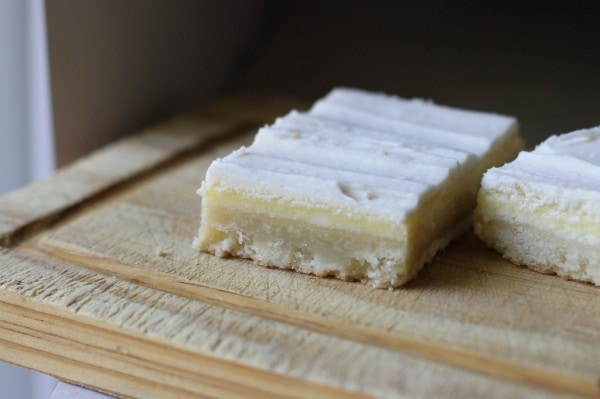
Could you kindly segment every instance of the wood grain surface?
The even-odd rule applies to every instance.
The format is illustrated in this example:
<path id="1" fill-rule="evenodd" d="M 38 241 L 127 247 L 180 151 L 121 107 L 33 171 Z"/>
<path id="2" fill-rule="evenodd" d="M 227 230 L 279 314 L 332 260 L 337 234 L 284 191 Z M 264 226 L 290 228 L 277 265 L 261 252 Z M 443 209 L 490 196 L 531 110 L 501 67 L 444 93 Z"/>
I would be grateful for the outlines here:
<path id="1" fill-rule="evenodd" d="M 406 286 L 392 291 L 373 289 L 367 285 L 313 277 L 277 269 L 268 269 L 240 259 L 222 259 L 199 253 L 190 246 L 199 224 L 200 199 L 195 193 L 211 160 L 251 141 L 257 127 L 303 103 L 270 96 L 236 96 L 176 118 L 99 151 L 58 173 L 55 177 L 0 199 L 0 227 L 3 247 L 0 251 L 0 358 L 118 396 L 142 398 L 232 397 L 600 397 L 600 290 L 595 287 L 540 274 L 509 264 L 469 233 L 453 244 Z"/>

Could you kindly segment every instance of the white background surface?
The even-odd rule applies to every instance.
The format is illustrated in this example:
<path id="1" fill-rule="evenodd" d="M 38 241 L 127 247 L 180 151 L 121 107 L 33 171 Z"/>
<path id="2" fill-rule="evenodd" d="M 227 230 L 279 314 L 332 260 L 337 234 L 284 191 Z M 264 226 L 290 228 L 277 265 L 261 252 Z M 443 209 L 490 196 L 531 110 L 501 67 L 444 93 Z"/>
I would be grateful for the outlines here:
<path id="1" fill-rule="evenodd" d="M 2 145 L 0 145 L 0 194 L 29 182 L 47 175 L 54 169 L 54 157 L 49 98 L 48 67 L 45 41 L 44 4 L 42 0 L 0 0 L 0 136 Z"/>
<path id="2" fill-rule="evenodd" d="M 47 59 L 45 46 L 44 4 L 41 0 L 0 0 L 0 127 L 0 193 L 19 187 L 32 180 L 40 178 L 50 173 L 54 166 L 48 89 Z M 45 375 L 0 362 L 0 398 L 13 399 L 47 399 L 56 384 L 56 380 Z"/>

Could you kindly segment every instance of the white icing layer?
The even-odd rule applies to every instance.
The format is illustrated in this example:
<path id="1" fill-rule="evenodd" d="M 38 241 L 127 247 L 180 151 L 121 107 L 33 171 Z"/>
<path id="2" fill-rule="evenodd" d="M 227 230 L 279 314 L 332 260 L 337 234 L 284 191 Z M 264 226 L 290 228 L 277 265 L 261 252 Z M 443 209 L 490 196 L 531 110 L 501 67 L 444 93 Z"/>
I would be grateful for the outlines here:
<path id="1" fill-rule="evenodd" d="M 485 153 L 489 146 L 491 139 L 484 137 L 470 135 L 460 132 L 435 128 L 424 125 L 419 125 L 369 112 L 363 109 L 354 108 L 321 100 L 311 109 L 310 113 L 325 120 L 346 124 L 359 128 L 387 132 L 402 138 L 402 140 L 427 145 L 467 152 L 472 155 L 481 156 Z"/>
<path id="2" fill-rule="evenodd" d="M 354 146 L 370 146 L 369 150 L 375 149 L 380 153 L 392 152 L 407 154 L 411 154 L 410 162 L 420 162 L 429 164 L 434 156 L 440 158 L 439 162 L 443 162 L 444 158 L 448 159 L 446 165 L 453 166 L 457 163 L 464 163 L 470 155 L 465 148 L 451 143 L 436 134 L 428 135 L 413 128 L 403 129 L 397 124 L 387 121 L 383 127 L 374 125 L 370 128 L 361 128 L 353 123 L 354 117 L 351 110 L 344 110 L 350 114 L 347 118 L 335 118 L 333 113 L 319 117 L 314 110 L 310 113 L 300 113 L 294 110 L 284 117 L 277 119 L 272 128 L 282 128 L 286 130 L 300 133 L 292 136 L 314 136 L 322 142 L 326 140 L 338 138 Z M 342 122 L 336 122 L 337 119 Z"/>
<path id="3" fill-rule="evenodd" d="M 323 103 L 341 105 L 353 110 L 359 110 L 379 116 L 420 126 L 455 132 L 475 137 L 482 137 L 492 140 L 498 139 L 506 132 L 516 128 L 516 118 L 495 114 L 447 107 L 435 104 L 431 101 L 419 99 L 405 99 L 380 93 L 375 93 L 349 88 L 335 88 L 324 99 L 316 103 L 314 109 L 320 107 Z"/>
<path id="4" fill-rule="evenodd" d="M 600 126 L 592 129 L 585 129 L 566 134 L 551 137 L 539 145 L 531 152 L 521 152 L 517 158 L 512 162 L 499 168 L 492 168 L 485 175 L 482 182 L 482 188 L 490 190 L 498 190 L 506 192 L 515 191 L 515 183 L 536 194 L 531 196 L 532 206 L 542 201 L 555 204 L 561 209 L 577 210 L 600 216 Z"/>
<path id="5" fill-rule="evenodd" d="M 418 206 L 419 200 L 429 191 L 435 189 L 471 162 L 475 162 L 489 150 L 495 140 L 506 135 L 516 127 L 516 119 L 498 115 L 452 109 L 421 100 L 404 100 L 396 97 L 369 93 L 353 89 L 334 89 L 329 95 L 316 103 L 308 113 L 292 112 L 260 130 L 251 146 L 243 148 L 212 164 L 207 173 L 205 186 L 218 185 L 219 190 L 232 190 L 263 198 L 279 198 L 306 203 L 315 202 L 322 206 L 339 207 L 355 212 L 386 214 L 397 221 L 401 221 Z"/>
<path id="6" fill-rule="evenodd" d="M 567 157 L 579 159 L 600 168 L 600 126 L 592 128 L 580 130 L 557 136 L 552 136 L 538 146 L 535 150 L 536 153 L 552 154 L 563 155 Z"/>

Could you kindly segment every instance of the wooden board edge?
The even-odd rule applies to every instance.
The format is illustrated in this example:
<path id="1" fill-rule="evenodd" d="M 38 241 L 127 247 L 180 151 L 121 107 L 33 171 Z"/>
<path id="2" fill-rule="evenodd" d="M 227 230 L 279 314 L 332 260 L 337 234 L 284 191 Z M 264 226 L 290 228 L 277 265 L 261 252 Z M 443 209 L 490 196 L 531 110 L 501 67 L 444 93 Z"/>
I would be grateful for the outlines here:
<path id="1" fill-rule="evenodd" d="M 274 397 L 289 398 L 365 398 L 365 395 L 344 390 L 262 370 L 238 363 L 184 350 L 174 345 L 111 326 L 93 319 L 79 316 L 75 319 L 72 314 L 54 306 L 26 300 L 17 294 L 2 292 L 0 296 L 0 346 L 5 361 L 49 374 L 63 380 L 121 397 L 168 398 L 177 397 L 185 398 L 208 397 L 231 398 L 243 397 L 254 398 Z M 236 379 L 224 378 L 236 374 Z M 160 378 L 168 374 L 170 378 Z"/>
<path id="2" fill-rule="evenodd" d="M 79 266 L 98 273 L 118 277 L 116 278 L 149 288 L 173 294 L 212 305 L 283 323 L 314 332 L 327 334 L 350 341 L 384 348 L 485 375 L 555 392 L 561 392 L 594 398 L 600 398 L 600 381 L 532 364 L 526 364 L 506 359 L 501 359 L 470 349 L 450 346 L 443 344 L 396 334 L 296 310 L 284 308 L 256 298 L 245 297 L 235 293 L 196 284 L 163 273 L 151 272 L 144 268 L 112 260 L 36 244 L 27 244 L 25 250 Z"/>

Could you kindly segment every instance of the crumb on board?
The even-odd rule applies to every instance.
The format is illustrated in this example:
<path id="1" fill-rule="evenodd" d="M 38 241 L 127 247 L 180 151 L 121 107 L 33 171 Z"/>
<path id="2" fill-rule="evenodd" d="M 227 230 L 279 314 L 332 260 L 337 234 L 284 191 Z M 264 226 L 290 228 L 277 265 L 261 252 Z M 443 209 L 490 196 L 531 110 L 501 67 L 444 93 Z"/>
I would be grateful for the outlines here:
<path id="1" fill-rule="evenodd" d="M 169 252 L 162 247 L 161 246 L 157 246 L 156 248 L 155 246 L 155 255 L 159 257 L 165 257 L 170 254 L 169 253 Z"/>

